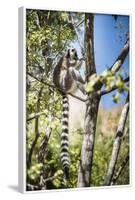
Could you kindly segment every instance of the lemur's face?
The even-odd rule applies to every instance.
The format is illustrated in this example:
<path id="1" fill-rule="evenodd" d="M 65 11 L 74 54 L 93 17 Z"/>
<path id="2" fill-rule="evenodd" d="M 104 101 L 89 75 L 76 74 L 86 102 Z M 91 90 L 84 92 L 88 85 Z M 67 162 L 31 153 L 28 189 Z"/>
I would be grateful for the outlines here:
<path id="1" fill-rule="evenodd" d="M 67 57 L 72 61 L 73 60 L 77 60 L 78 58 L 77 52 L 75 48 L 72 48 L 68 50 L 68 52 Z"/>

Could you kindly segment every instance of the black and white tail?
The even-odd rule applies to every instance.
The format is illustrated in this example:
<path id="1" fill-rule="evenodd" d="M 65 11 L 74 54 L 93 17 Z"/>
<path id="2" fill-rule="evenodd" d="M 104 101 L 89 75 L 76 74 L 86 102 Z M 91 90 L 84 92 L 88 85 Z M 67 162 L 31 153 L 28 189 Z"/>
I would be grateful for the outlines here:
<path id="1" fill-rule="evenodd" d="M 61 162 L 63 167 L 63 171 L 64 173 L 65 179 L 68 179 L 69 175 L 69 148 L 68 133 L 68 128 L 69 112 L 69 104 L 68 97 L 65 95 L 63 95 L 63 115 L 62 126 L 61 141 Z"/>

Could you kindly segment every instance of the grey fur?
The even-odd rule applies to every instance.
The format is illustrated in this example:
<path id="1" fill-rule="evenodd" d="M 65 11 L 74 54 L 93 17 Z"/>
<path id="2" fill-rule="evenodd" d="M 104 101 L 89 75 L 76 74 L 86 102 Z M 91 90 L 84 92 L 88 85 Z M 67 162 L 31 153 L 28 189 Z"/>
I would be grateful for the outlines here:
<path id="1" fill-rule="evenodd" d="M 67 93 L 74 93 L 77 89 L 77 88 L 81 90 L 84 94 L 85 93 L 84 86 L 83 87 L 84 81 L 80 74 L 78 70 L 80 67 L 82 63 L 82 59 L 79 60 L 78 57 L 77 53 L 75 49 L 69 49 L 65 56 L 62 57 L 56 66 L 53 73 L 53 81 L 55 85 L 63 96 L 63 117 L 62 124 L 61 143 L 61 161 L 65 178 L 66 180 L 69 176 L 69 153 L 68 134 L 68 127 L 69 109 L 69 105 Z"/>

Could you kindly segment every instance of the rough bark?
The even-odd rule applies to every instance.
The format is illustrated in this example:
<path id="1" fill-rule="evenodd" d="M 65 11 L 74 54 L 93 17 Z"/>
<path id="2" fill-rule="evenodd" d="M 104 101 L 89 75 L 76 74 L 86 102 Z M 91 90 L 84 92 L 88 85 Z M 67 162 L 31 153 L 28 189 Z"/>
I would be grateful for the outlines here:
<path id="1" fill-rule="evenodd" d="M 88 187 L 90 186 L 91 176 L 92 165 L 93 157 L 93 153 L 95 137 L 96 128 L 97 116 L 99 103 L 99 99 L 98 99 L 92 95 L 91 96 L 90 100 L 86 103 L 86 113 L 85 117 L 84 134 L 82 146 L 81 155 L 80 166 L 78 176 L 78 187 Z"/>
<path id="2" fill-rule="evenodd" d="M 91 75 L 95 73 L 96 73 L 95 61 L 94 52 L 94 15 L 92 14 L 85 14 L 85 41 L 86 57 L 86 79 L 87 83 L 89 80 L 88 80 Z"/>
<path id="3" fill-rule="evenodd" d="M 129 107 L 129 96 L 128 96 L 125 104 L 122 111 L 119 122 L 117 130 L 116 135 L 114 142 L 113 147 L 111 158 L 108 169 L 107 174 L 104 181 L 104 185 L 110 185 L 114 174 L 115 168 L 121 145 L 121 140 L 124 133 L 125 123 L 126 125 L 126 120 L 128 115 Z"/>
<path id="4" fill-rule="evenodd" d="M 80 165 L 78 175 L 78 182 L 77 187 L 89 187 L 90 185 L 91 174 L 93 157 L 93 153 L 95 137 L 96 127 L 97 116 L 99 103 L 99 97 L 93 93 L 94 94 L 89 94 L 87 95 L 86 108 L 85 120 L 84 129 L 84 135 L 82 145 L 81 154 Z M 85 37 L 86 57 L 86 80 L 88 83 L 88 78 L 94 73 L 96 73 L 95 63 L 94 56 L 94 36 L 93 31 L 94 27 L 94 16 L 91 14 L 86 14 L 85 17 L 85 27 L 86 33 Z"/>

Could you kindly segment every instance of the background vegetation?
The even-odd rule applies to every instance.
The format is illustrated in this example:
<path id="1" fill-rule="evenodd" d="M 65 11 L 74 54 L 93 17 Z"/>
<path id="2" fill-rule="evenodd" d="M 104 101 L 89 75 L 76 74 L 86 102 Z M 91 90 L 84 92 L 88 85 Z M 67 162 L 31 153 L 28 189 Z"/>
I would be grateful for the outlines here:
<path id="1" fill-rule="evenodd" d="M 79 124 L 73 127 L 70 127 L 69 142 L 70 140 L 70 178 L 66 183 L 63 179 L 63 173 L 61 169 L 60 156 L 60 137 L 61 129 L 62 107 L 61 96 L 52 84 L 52 72 L 58 60 L 72 44 L 76 45 L 76 41 L 80 42 L 79 35 L 83 38 L 85 13 L 75 13 L 61 12 L 57 12 L 38 10 L 27 10 L 26 17 L 26 49 L 27 89 L 27 97 L 26 101 L 27 111 L 27 132 L 26 141 L 27 147 L 26 151 L 27 155 L 27 190 L 53 189 L 70 188 L 77 188 L 77 183 L 78 171 L 80 163 L 81 150 L 83 138 L 83 127 Z M 112 152 L 113 144 L 119 120 L 121 114 L 122 106 L 117 106 L 117 108 L 112 108 L 106 110 L 100 106 L 96 128 L 96 133 L 91 181 L 91 186 L 102 186 L 106 173 Z M 115 168 L 115 172 L 111 184 L 120 185 L 129 184 L 129 120 L 127 120 L 122 138 L 122 143 L 117 163 Z M 122 75 L 118 73 L 117 78 L 117 85 L 121 94 L 125 89 L 122 76 Z M 105 77 L 107 87 L 109 87 L 114 79 L 108 80 L 108 73 Z M 89 83 L 85 89 L 89 92 L 93 90 L 93 85 Z M 117 93 L 112 97 L 116 104 L 119 100 L 119 94 Z M 125 162 L 119 176 L 118 173 L 124 160 Z M 84 113 L 81 114 L 80 121 L 84 119 Z M 84 54 L 83 49 L 80 44 L 80 52 Z M 78 106 L 84 106 L 84 102 Z M 115 21 L 118 18 L 113 16 Z"/>

